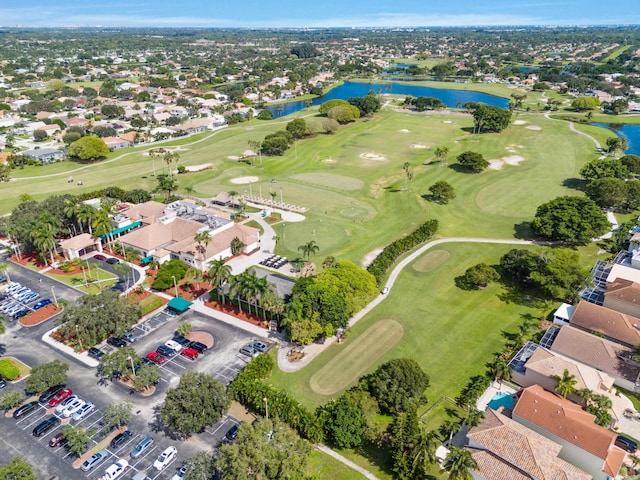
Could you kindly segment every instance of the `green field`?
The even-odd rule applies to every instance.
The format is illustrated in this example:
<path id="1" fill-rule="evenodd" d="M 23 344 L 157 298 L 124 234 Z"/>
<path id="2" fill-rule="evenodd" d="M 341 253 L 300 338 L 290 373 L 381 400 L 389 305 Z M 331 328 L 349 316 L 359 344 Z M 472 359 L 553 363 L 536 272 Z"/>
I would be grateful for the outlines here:
<path id="1" fill-rule="evenodd" d="M 365 477 L 359 473 L 326 454 L 315 450 L 313 450 L 310 455 L 308 460 L 307 471 L 308 475 L 314 475 L 320 479 L 360 480 L 364 479 Z"/>

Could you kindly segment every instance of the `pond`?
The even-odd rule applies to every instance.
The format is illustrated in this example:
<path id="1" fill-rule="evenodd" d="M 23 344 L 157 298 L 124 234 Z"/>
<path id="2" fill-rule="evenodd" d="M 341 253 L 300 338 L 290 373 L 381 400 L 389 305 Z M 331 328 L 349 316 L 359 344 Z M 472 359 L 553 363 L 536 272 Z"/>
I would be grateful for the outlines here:
<path id="1" fill-rule="evenodd" d="M 366 95 L 371 91 L 382 94 L 410 95 L 414 97 L 429 97 L 438 98 L 450 108 L 455 108 L 460 104 L 470 102 L 483 103 L 504 108 L 508 108 L 509 99 L 471 90 L 454 90 L 434 88 L 423 86 L 394 83 L 372 83 L 346 82 L 331 90 L 326 95 L 312 99 L 312 105 L 319 105 L 329 100 L 336 99 L 347 100 L 352 97 L 361 97 Z M 306 105 L 304 101 L 299 101 L 281 104 L 282 110 L 278 111 L 277 106 L 271 104 L 266 107 L 277 117 L 287 115 L 305 109 Z"/>
<path id="2" fill-rule="evenodd" d="M 640 155 L 640 125 L 620 124 L 594 123 L 592 125 L 608 129 L 612 131 L 618 136 L 626 138 L 628 143 L 628 148 L 624 153 L 629 154 Z"/>

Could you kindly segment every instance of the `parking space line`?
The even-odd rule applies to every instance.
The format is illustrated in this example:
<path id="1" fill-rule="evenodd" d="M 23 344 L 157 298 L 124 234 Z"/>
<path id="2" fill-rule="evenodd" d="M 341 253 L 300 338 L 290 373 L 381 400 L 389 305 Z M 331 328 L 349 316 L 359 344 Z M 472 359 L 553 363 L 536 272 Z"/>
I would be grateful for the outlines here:
<path id="1" fill-rule="evenodd" d="M 135 463 L 131 464 L 134 468 L 135 467 L 141 463 L 153 452 L 157 449 L 157 445 L 154 444 L 151 449 L 138 458 Z"/>

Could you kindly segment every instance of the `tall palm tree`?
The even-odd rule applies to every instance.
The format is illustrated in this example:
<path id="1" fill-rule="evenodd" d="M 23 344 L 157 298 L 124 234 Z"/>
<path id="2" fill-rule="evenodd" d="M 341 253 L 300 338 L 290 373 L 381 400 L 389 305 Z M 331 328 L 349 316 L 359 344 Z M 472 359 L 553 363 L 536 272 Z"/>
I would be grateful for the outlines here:
<path id="1" fill-rule="evenodd" d="M 440 161 L 441 165 L 445 165 L 446 163 L 449 152 L 449 148 L 445 146 L 440 146 L 440 147 L 435 148 L 434 153 L 436 157 Z"/>
<path id="2" fill-rule="evenodd" d="M 433 465 L 437 462 L 436 454 L 436 450 L 440 443 L 440 442 L 435 431 L 426 431 L 425 429 L 421 429 L 416 439 L 416 443 L 413 452 L 414 457 L 412 461 L 413 465 L 413 470 L 415 471 L 426 470 L 427 465 Z"/>
<path id="3" fill-rule="evenodd" d="M 564 398 L 566 398 L 570 394 L 576 392 L 575 386 L 577 382 L 575 376 L 569 373 L 568 369 L 565 369 L 561 378 L 559 375 L 553 375 L 552 378 L 557 381 L 557 385 L 554 390 Z"/>
<path id="4" fill-rule="evenodd" d="M 319 250 L 319 246 L 316 244 L 315 240 L 312 240 L 303 245 L 299 246 L 297 250 L 302 252 L 303 258 L 306 254 L 308 262 L 310 259 L 310 255 L 313 254 L 315 255 Z"/>
<path id="5" fill-rule="evenodd" d="M 64 205 L 63 212 L 69 221 L 74 222 L 77 226 L 79 231 L 83 232 L 81 222 L 79 218 L 79 215 L 82 209 L 85 204 L 80 201 L 77 197 L 69 197 L 64 200 Z"/>
<path id="6" fill-rule="evenodd" d="M 458 447 L 451 446 L 450 451 L 444 462 L 444 469 L 449 472 L 449 480 L 472 480 L 473 478 L 470 469 L 478 470 L 478 464 L 473 458 L 470 450 Z"/>
<path id="7" fill-rule="evenodd" d="M 221 288 L 225 282 L 231 278 L 231 267 L 225 263 L 225 259 L 217 259 L 209 262 L 210 267 L 208 271 L 208 276 L 211 282 L 218 290 L 218 292 L 222 292 Z M 224 292 L 223 295 L 223 303 L 225 303 L 224 300 Z"/>
<path id="8" fill-rule="evenodd" d="M 32 231 L 31 234 L 33 243 L 42 253 L 42 257 L 46 264 L 47 251 L 49 253 L 52 265 L 54 262 L 53 251 L 56 245 L 56 231 L 53 225 L 45 221 L 38 223 Z"/>
<path id="9" fill-rule="evenodd" d="M 93 207 L 87 204 L 83 203 L 80 209 L 78 210 L 77 215 L 78 221 L 82 224 L 87 224 L 88 228 L 90 234 L 93 234 L 92 228 L 92 224 L 97 214 L 97 210 Z"/>
<path id="10" fill-rule="evenodd" d="M 112 230 L 112 221 L 110 216 L 107 210 L 102 208 L 97 210 L 94 218 L 92 222 L 93 229 L 98 236 L 104 235 L 106 239 L 109 246 L 111 245 L 111 240 L 110 233 Z"/>
<path id="11" fill-rule="evenodd" d="M 205 230 L 198 233 L 194 236 L 194 240 L 196 243 L 196 250 L 201 256 L 200 260 L 201 262 L 201 270 L 204 270 L 204 260 L 205 260 L 204 256 L 209 243 L 211 242 L 212 238 L 209 230 Z"/>
<path id="12" fill-rule="evenodd" d="M 500 386 L 502 386 L 503 379 L 507 381 L 511 379 L 511 370 L 504 356 L 500 355 L 496 359 L 491 366 L 491 370 L 494 377 L 500 381 Z"/>

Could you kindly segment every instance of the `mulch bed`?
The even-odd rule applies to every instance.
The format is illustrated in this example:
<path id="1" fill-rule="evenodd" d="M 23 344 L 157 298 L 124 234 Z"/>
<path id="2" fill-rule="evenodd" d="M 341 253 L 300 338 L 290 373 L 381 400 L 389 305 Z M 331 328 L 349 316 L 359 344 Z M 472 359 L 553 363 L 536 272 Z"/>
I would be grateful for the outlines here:
<path id="1" fill-rule="evenodd" d="M 266 330 L 268 328 L 263 325 L 264 319 L 260 318 L 253 314 L 249 314 L 247 310 L 242 310 L 230 304 L 223 304 L 217 301 L 207 300 L 205 303 L 205 305 L 212 309 L 220 311 L 229 315 L 233 316 L 238 319 L 257 326 Z"/>
<path id="2" fill-rule="evenodd" d="M 36 252 L 23 252 L 20 259 L 17 255 L 10 256 L 10 260 L 14 263 L 19 264 L 25 266 L 30 263 L 34 264 L 38 269 L 43 269 L 49 266 L 48 263 L 43 263 L 40 259 L 40 255 Z M 59 261 L 63 261 L 64 257 L 54 256 L 54 260 Z"/>
<path id="3" fill-rule="evenodd" d="M 209 289 L 205 288 L 209 285 L 204 282 L 190 282 L 193 284 L 193 288 L 190 290 L 186 290 L 183 285 L 177 284 L 179 296 L 187 300 L 194 300 L 206 293 Z M 175 293 L 174 288 L 172 287 L 164 291 L 169 294 Z"/>
<path id="4" fill-rule="evenodd" d="M 207 346 L 208 350 L 212 348 L 214 344 L 214 339 L 212 335 L 206 332 L 200 331 L 193 331 L 186 335 L 187 339 L 193 342 L 198 342 L 202 343 Z"/>
<path id="5" fill-rule="evenodd" d="M 140 302 L 145 299 L 152 295 L 152 293 L 146 290 L 139 292 L 135 290 L 132 290 L 127 296 L 130 302 L 135 303 Z"/>
<path id="6" fill-rule="evenodd" d="M 54 304 L 49 304 L 49 305 L 34 311 L 19 319 L 20 324 L 26 327 L 30 327 L 38 325 L 61 313 L 64 308 L 58 307 Z"/>
<path id="7" fill-rule="evenodd" d="M 135 392 L 142 396 L 146 397 L 150 396 L 154 394 L 156 390 L 155 386 L 151 385 L 142 390 Z M 133 381 L 132 377 L 121 377 L 117 380 L 122 384 L 133 390 L 134 390 Z"/>

